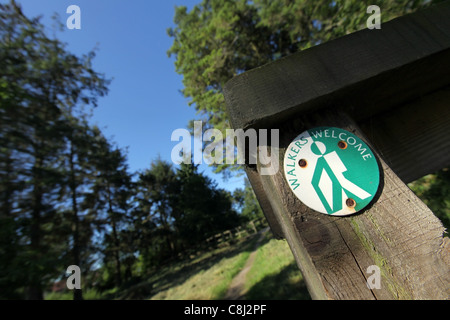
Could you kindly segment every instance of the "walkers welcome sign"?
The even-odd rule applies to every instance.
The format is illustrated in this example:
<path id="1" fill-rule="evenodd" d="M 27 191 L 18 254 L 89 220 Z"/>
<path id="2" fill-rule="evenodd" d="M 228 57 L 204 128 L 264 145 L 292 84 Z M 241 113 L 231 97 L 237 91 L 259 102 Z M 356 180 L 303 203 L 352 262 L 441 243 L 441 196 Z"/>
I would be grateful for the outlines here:
<path id="1" fill-rule="evenodd" d="M 369 204 L 374 197 L 379 185 L 380 175 L 377 161 L 372 151 L 360 138 L 345 130 L 333 127 L 319 127 L 303 132 L 293 140 L 287 149 L 284 158 L 284 171 L 286 179 L 292 191 L 305 205 L 319 212 L 332 215 L 341 216 L 352 214 L 361 210 Z"/>

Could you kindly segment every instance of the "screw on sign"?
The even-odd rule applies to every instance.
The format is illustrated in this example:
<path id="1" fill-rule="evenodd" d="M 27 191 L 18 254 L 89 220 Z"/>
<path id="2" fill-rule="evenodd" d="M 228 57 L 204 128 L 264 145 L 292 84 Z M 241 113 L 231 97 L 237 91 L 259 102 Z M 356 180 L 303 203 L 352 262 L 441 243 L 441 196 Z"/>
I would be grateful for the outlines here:
<path id="1" fill-rule="evenodd" d="M 287 148 L 284 158 L 284 171 L 286 179 L 292 191 L 303 203 L 312 209 L 325 214 L 343 216 L 355 213 L 366 207 L 374 197 L 379 186 L 380 174 L 378 164 L 372 151 L 360 138 L 345 130 L 333 127 L 318 127 L 304 132 L 295 138 Z"/>

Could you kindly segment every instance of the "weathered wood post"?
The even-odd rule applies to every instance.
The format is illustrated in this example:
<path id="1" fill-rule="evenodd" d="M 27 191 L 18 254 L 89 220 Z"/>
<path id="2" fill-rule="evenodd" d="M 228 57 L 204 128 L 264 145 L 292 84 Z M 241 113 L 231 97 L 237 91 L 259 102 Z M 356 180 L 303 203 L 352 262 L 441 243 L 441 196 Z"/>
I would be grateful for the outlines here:
<path id="1" fill-rule="evenodd" d="M 441 223 L 405 184 L 448 165 L 450 160 L 450 2 L 446 3 L 385 23 L 380 30 L 363 30 L 292 55 L 235 77 L 226 84 L 224 92 L 231 123 L 234 129 L 279 129 L 279 146 L 270 142 L 266 146 L 259 142 L 258 149 L 267 148 L 279 163 L 279 170 L 273 175 L 261 174 L 261 157 L 255 166 L 246 166 L 246 172 L 273 232 L 277 237 L 286 239 L 304 276 L 312 299 L 450 299 L 450 266 L 449 238 L 443 237 L 444 229 Z M 371 148 L 378 162 L 380 177 L 377 193 L 369 205 L 356 214 L 340 217 L 320 213 L 310 208 L 297 198 L 285 177 L 284 158 L 287 147 L 303 131 L 322 126 L 334 127 L 346 130 L 363 140 Z M 381 282 L 379 288 L 369 287 L 366 282 L 372 276 L 369 266 L 378 266 Z M 310 181 L 299 181 L 300 187 Z"/>

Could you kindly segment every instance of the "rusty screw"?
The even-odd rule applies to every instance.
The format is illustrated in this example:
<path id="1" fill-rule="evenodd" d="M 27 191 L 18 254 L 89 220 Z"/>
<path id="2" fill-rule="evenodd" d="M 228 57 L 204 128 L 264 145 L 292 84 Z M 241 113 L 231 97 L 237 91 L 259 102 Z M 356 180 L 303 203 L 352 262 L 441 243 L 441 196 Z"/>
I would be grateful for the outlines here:
<path id="1" fill-rule="evenodd" d="M 338 143 L 338 147 L 341 149 L 346 149 L 347 147 L 347 143 L 344 141 L 339 141 Z"/>
<path id="2" fill-rule="evenodd" d="M 350 208 L 354 208 L 356 205 L 356 203 L 354 199 L 350 198 L 349 197 L 346 201 L 346 205 Z"/>
<path id="3" fill-rule="evenodd" d="M 304 159 L 300 159 L 298 163 L 301 168 L 306 168 L 307 166 L 307 161 Z"/>

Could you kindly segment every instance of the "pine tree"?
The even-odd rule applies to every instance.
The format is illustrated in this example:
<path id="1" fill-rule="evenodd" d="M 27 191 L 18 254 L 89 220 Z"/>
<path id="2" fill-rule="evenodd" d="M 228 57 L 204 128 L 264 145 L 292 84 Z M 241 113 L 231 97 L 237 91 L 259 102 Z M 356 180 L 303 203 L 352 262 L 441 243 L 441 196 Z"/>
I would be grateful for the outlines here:
<path id="1" fill-rule="evenodd" d="M 96 214 L 99 225 L 107 225 L 103 237 L 102 249 L 105 263 L 113 262 L 114 268 L 115 285 L 119 287 L 122 283 L 122 254 L 128 244 L 121 242 L 121 232 L 126 229 L 130 221 L 129 217 L 130 207 L 129 200 L 132 194 L 133 186 L 126 161 L 126 157 L 122 150 L 114 146 L 97 130 L 95 139 L 95 143 L 91 145 L 93 152 L 91 162 L 95 167 L 95 175 L 94 180 L 85 201 L 84 207 L 89 209 L 89 213 Z"/>
<path id="2" fill-rule="evenodd" d="M 29 19 L 24 16 L 19 5 L 12 1 L 0 6 L 0 132 L 1 152 L 0 175 L 5 193 L 1 200 L 1 220 L 5 220 L 5 227 L 0 228 L 2 243 L 15 249 L 0 251 L 2 266 L 1 285 L 7 284 L 11 295 L 19 295 L 22 288 L 26 287 L 25 296 L 30 299 L 42 299 L 44 289 L 48 282 L 68 266 L 60 259 L 68 249 L 69 238 L 63 231 L 65 218 L 60 204 L 69 199 L 63 197 L 66 180 L 61 165 L 67 146 L 67 136 L 71 123 L 68 118 L 73 113 L 82 113 L 81 104 L 91 104 L 95 106 L 97 97 L 106 94 L 107 81 L 101 75 L 92 70 L 91 63 L 94 53 L 78 58 L 65 50 L 65 45 L 57 40 L 48 38 L 39 19 Z"/>

